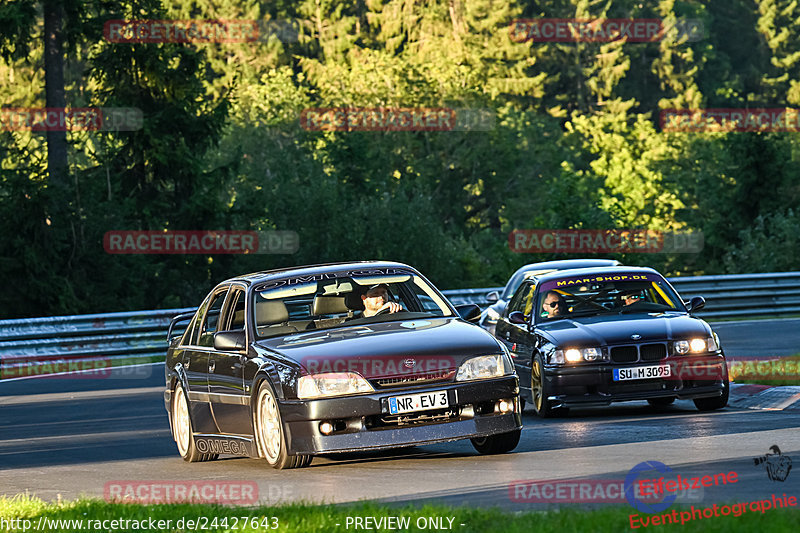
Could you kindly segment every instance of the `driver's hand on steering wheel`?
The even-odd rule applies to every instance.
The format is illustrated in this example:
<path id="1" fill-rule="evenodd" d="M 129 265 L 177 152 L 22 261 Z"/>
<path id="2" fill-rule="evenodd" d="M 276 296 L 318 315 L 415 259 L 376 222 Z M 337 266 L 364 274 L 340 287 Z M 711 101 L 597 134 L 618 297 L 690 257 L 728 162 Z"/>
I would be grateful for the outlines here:
<path id="1" fill-rule="evenodd" d="M 378 309 L 377 313 L 394 313 L 398 312 L 402 310 L 401 304 L 394 302 L 386 302 Z"/>

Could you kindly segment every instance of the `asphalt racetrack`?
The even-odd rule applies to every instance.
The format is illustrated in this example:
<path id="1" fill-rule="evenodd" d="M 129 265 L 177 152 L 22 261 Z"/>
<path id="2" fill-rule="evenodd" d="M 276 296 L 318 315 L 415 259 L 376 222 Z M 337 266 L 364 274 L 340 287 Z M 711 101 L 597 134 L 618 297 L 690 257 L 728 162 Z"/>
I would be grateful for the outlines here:
<path id="1" fill-rule="evenodd" d="M 738 482 L 696 490 L 685 503 L 741 502 L 799 492 L 800 473 L 792 472 L 782 482 L 770 480 L 764 466 L 754 464 L 776 444 L 784 454 L 800 465 L 800 410 L 743 409 L 731 406 L 717 412 L 699 413 L 690 401 L 679 401 L 666 408 L 653 408 L 645 402 L 616 403 L 609 408 L 574 409 L 567 418 L 541 420 L 526 408 L 522 440 L 512 454 L 480 457 L 466 441 L 389 451 L 317 457 L 308 469 L 274 471 L 262 460 L 224 456 L 214 462 L 187 464 L 177 455 L 163 403 L 163 364 L 119 370 L 104 379 L 40 378 L 0 382 L 0 494 L 12 495 L 27 492 L 49 500 L 82 496 L 103 497 L 105 484 L 130 480 L 163 480 L 254 481 L 258 486 L 259 501 L 269 504 L 289 501 L 348 502 L 366 499 L 396 502 L 435 500 L 444 503 L 502 507 L 513 510 L 542 508 L 547 505 L 576 504 L 572 498 L 554 497 L 555 503 L 538 503 L 524 481 L 562 480 L 578 483 L 588 479 L 622 483 L 631 468 L 644 461 L 659 461 L 683 477 L 737 472 Z M 728 355 L 752 357 L 794 353 L 800 319 L 723 323 L 715 327 Z"/>

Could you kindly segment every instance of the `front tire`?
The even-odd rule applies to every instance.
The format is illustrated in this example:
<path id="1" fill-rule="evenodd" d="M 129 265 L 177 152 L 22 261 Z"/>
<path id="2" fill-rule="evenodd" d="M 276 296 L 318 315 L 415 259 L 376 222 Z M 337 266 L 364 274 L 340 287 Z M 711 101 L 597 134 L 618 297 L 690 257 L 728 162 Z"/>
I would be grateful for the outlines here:
<path id="1" fill-rule="evenodd" d="M 256 443 L 259 455 L 265 458 L 268 464 L 277 470 L 304 467 L 310 464 L 313 457 L 309 455 L 302 456 L 298 455 L 292 456 L 288 454 L 284 430 L 278 402 L 270 384 L 265 380 L 260 385 L 254 410 Z"/>
<path id="2" fill-rule="evenodd" d="M 697 409 L 701 411 L 708 411 L 720 409 L 727 406 L 729 398 L 730 385 L 727 370 L 727 366 L 725 362 L 723 362 L 722 367 L 723 394 L 719 397 L 694 399 L 693 401 Z"/>
<path id="3" fill-rule="evenodd" d="M 544 366 L 542 356 L 537 353 L 532 361 L 531 370 L 531 383 L 532 405 L 537 415 L 542 418 L 550 418 L 560 416 L 564 416 L 569 412 L 568 408 L 552 408 L 550 403 L 547 399 L 551 392 L 544 378 Z"/>
<path id="4" fill-rule="evenodd" d="M 521 428 L 510 432 L 485 437 L 473 438 L 470 439 L 473 446 L 480 454 L 488 455 L 495 454 L 501 454 L 509 452 L 515 448 L 518 444 L 521 436 Z"/>
<path id="5" fill-rule="evenodd" d="M 709 411 L 723 408 L 727 406 L 729 398 L 729 392 L 730 386 L 726 381 L 723 391 L 723 394 L 718 397 L 693 399 L 693 401 L 697 409 L 701 411 Z"/>
<path id="6" fill-rule="evenodd" d="M 670 398 L 655 398 L 647 400 L 650 405 L 656 407 L 661 407 L 668 406 L 674 403 L 676 398 L 672 397 Z"/>
<path id="7" fill-rule="evenodd" d="M 218 454 L 199 452 L 196 446 L 186 396 L 181 383 L 178 383 L 173 392 L 172 407 L 173 437 L 177 445 L 179 453 L 186 462 L 200 462 L 214 460 L 218 458 Z"/>

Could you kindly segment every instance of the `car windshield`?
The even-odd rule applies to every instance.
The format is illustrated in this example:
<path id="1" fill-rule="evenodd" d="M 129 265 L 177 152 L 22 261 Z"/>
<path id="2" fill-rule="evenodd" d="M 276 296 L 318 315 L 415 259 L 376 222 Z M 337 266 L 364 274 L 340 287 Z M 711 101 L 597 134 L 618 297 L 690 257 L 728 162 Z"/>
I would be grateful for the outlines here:
<path id="1" fill-rule="evenodd" d="M 545 322 L 568 318 L 584 317 L 605 314 L 648 313 L 653 312 L 678 311 L 685 312 L 685 307 L 678 296 L 661 276 L 655 273 L 623 272 L 616 272 L 611 274 L 593 274 L 552 280 L 541 283 L 537 290 L 537 322 Z"/>
<path id="2" fill-rule="evenodd" d="M 367 323 L 423 317 L 454 316 L 444 300 L 431 285 L 419 276 L 409 272 L 399 272 L 389 274 L 355 275 L 351 272 L 341 276 L 336 273 L 274 281 L 254 290 L 254 316 L 257 337 L 272 337 L 313 330 L 318 330 L 350 325 L 361 326 Z M 376 316 L 364 316 L 364 297 L 367 291 L 382 290 L 387 299 L 400 305 L 400 312 L 380 314 Z"/>

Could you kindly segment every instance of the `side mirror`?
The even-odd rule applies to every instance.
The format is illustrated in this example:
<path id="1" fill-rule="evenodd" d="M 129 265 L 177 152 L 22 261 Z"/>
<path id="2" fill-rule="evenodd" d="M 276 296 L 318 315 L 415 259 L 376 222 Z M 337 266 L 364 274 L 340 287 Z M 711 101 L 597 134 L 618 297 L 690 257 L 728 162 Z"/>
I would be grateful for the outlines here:
<path id="1" fill-rule="evenodd" d="M 688 312 L 693 312 L 698 310 L 704 308 L 706 302 L 704 298 L 700 296 L 696 296 L 691 299 L 687 305 Z"/>
<path id="2" fill-rule="evenodd" d="M 244 351 L 246 339 L 245 332 L 241 330 L 237 330 L 233 331 L 225 331 L 214 333 L 214 349 L 222 351 Z"/>
<path id="3" fill-rule="evenodd" d="M 486 296 L 486 301 L 491 304 L 496 303 L 499 299 L 499 295 L 498 291 L 490 291 Z"/>
<path id="4" fill-rule="evenodd" d="M 518 311 L 512 311 L 508 317 L 510 322 L 514 324 L 526 324 L 525 316 L 522 312 Z"/>
<path id="5" fill-rule="evenodd" d="M 476 304 L 463 304 L 465 305 L 456 306 L 456 310 L 462 319 L 472 322 L 477 322 L 480 317 L 481 312 L 480 307 Z"/>

